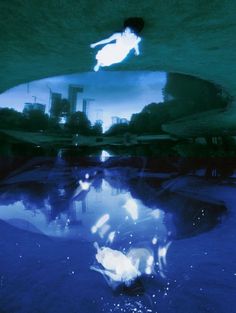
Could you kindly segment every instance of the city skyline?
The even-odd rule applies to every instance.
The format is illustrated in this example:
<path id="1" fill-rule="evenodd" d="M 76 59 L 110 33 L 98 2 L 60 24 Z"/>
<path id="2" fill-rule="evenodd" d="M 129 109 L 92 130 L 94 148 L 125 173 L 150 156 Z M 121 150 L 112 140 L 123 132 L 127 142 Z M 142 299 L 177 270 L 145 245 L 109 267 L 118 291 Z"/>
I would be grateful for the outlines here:
<path id="1" fill-rule="evenodd" d="M 70 84 L 83 85 L 83 92 L 79 93 L 77 97 L 77 111 L 83 111 L 83 100 L 87 98 L 94 99 L 89 110 L 88 116 L 93 124 L 97 119 L 97 112 L 102 111 L 103 128 L 106 130 L 112 125 L 112 117 L 116 116 L 130 120 L 132 114 L 140 112 L 144 106 L 152 102 L 160 102 L 163 100 L 162 91 L 166 81 L 166 74 L 162 72 L 107 72 L 103 71 L 95 74 L 91 72 L 51 77 L 36 81 L 25 83 L 10 89 L 0 95 L 0 107 L 6 107 L 13 108 L 19 111 L 23 110 L 25 102 L 38 102 L 46 105 L 46 113 L 50 113 L 50 92 L 62 93 L 62 98 L 68 98 L 68 87 Z"/>

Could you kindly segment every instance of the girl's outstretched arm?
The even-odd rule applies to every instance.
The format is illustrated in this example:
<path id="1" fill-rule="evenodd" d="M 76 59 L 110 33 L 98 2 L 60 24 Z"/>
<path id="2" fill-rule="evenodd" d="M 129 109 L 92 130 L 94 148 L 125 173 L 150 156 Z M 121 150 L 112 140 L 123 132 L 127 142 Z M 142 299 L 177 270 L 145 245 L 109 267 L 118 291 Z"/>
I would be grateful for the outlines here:
<path id="1" fill-rule="evenodd" d="M 89 46 L 92 48 L 97 47 L 95 46 L 100 45 L 105 44 L 117 39 L 119 37 L 119 33 L 116 33 L 114 34 L 108 38 L 92 44 Z"/>

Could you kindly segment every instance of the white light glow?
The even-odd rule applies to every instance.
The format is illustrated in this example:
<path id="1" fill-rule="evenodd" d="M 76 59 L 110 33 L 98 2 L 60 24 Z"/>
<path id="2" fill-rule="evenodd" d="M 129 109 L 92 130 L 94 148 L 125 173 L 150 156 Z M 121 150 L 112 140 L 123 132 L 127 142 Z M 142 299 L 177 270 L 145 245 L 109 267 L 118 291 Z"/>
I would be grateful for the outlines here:
<path id="1" fill-rule="evenodd" d="M 165 277 L 164 270 L 165 267 L 167 262 L 166 263 L 166 258 L 167 252 L 171 243 L 170 241 L 169 243 L 168 243 L 164 246 L 160 246 L 158 249 L 158 260 L 160 272 L 160 275 L 163 277 Z"/>
<path id="2" fill-rule="evenodd" d="M 148 266 L 145 271 L 146 274 L 149 275 L 152 273 L 151 267 Z"/>
<path id="3" fill-rule="evenodd" d="M 98 71 L 100 67 L 110 66 L 110 65 L 122 62 L 127 56 L 132 49 L 134 49 L 136 55 L 139 55 L 139 49 L 138 45 L 141 40 L 141 38 L 136 35 L 128 26 L 122 33 L 116 33 L 108 38 L 95 43 L 90 45 L 91 48 L 94 48 L 99 45 L 106 45 L 100 50 L 99 50 L 96 56 L 97 63 L 94 68 L 94 71 Z"/>
<path id="4" fill-rule="evenodd" d="M 138 207 L 136 201 L 133 199 L 128 199 L 123 207 L 126 209 L 126 210 L 130 215 L 133 220 L 137 220 L 138 218 Z"/>
<path id="5" fill-rule="evenodd" d="M 110 156 L 110 155 L 106 150 L 102 150 L 100 158 L 101 162 L 105 162 Z"/>
<path id="6" fill-rule="evenodd" d="M 154 209 L 156 210 L 152 210 L 150 213 L 150 215 L 156 219 L 158 219 L 163 215 L 163 211 L 162 211 L 159 209 Z"/>
<path id="7" fill-rule="evenodd" d="M 116 232 L 114 231 L 113 231 L 109 233 L 108 238 L 108 240 L 111 244 L 114 240 Z"/>
<path id="8" fill-rule="evenodd" d="M 158 240 L 157 236 L 154 236 L 152 240 L 152 244 L 155 245 L 157 244 Z"/>
<path id="9" fill-rule="evenodd" d="M 81 189 L 86 191 L 89 190 L 90 186 L 91 186 L 91 182 L 90 184 L 89 182 L 80 180 L 79 182 Z"/>
<path id="10" fill-rule="evenodd" d="M 110 215 L 108 214 L 103 215 L 98 221 L 97 221 L 95 225 L 92 226 L 91 231 L 92 233 L 96 233 L 98 229 L 102 227 L 110 218 Z"/>

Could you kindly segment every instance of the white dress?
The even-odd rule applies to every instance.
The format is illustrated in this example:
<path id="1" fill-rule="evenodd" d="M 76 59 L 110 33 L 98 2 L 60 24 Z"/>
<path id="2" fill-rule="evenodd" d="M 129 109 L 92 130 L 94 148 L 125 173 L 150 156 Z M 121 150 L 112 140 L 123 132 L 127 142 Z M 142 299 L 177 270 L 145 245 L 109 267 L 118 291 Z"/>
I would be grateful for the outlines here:
<path id="1" fill-rule="evenodd" d="M 98 62 L 102 66 L 109 66 L 113 64 L 118 63 L 124 60 L 129 53 L 141 40 L 141 38 L 137 36 L 133 33 L 125 34 L 118 33 L 114 35 L 117 37 L 113 39 L 117 41 L 114 41 L 116 42 L 109 44 L 108 44 L 98 51 L 97 55 L 96 53 L 96 58 Z"/>

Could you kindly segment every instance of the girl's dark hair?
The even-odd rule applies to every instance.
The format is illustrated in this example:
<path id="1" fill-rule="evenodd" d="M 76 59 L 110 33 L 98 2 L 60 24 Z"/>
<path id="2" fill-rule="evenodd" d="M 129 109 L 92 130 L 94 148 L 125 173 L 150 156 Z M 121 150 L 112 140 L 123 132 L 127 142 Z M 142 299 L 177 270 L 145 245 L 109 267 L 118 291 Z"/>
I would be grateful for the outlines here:
<path id="1" fill-rule="evenodd" d="M 124 22 L 124 30 L 127 27 L 129 27 L 134 33 L 139 34 L 142 30 L 144 27 L 144 22 L 143 18 L 137 17 L 129 17 L 131 18 L 127 18 Z"/>

